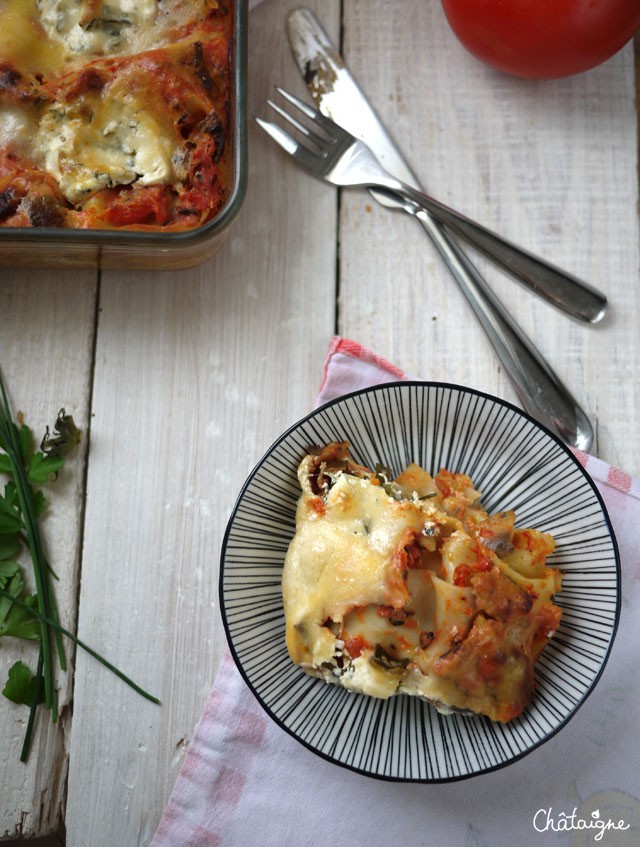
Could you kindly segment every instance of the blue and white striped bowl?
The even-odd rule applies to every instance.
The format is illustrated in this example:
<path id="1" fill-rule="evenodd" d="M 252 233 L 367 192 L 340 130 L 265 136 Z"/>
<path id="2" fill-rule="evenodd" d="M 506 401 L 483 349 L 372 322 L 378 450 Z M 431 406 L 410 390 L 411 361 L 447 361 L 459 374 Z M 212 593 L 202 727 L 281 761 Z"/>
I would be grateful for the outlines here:
<path id="1" fill-rule="evenodd" d="M 600 493 L 569 449 L 528 415 L 506 402 L 460 386 L 423 382 L 397 382 L 346 395 L 312 412 L 282 435 L 267 452 L 246 481 L 230 519 L 223 544 L 220 579 L 221 611 L 230 647 L 241 674 L 268 714 L 284 729 L 315 753 L 341 766 L 381 779 L 430 783 L 460 779 L 496 769 L 520 758 L 561 730 L 592 691 L 606 663 L 616 631 L 620 606 L 620 565 L 614 534 Z M 563 571 L 563 587 L 556 599 L 563 611 L 561 626 L 537 662 L 534 700 L 521 716 L 504 725 L 482 717 L 444 716 L 422 701 L 402 695 L 384 701 L 357 694 L 307 675 L 290 661 L 285 644 L 285 625 L 281 594 L 281 573 L 287 548 L 295 530 L 295 510 L 300 491 L 295 471 L 308 447 L 336 440 L 348 440 L 354 460 L 372 468 L 378 461 L 398 473 L 413 460 L 434 474 L 442 467 L 470 475 L 488 512 L 514 508 L 519 526 L 530 526 L 553 535 L 557 546 L 548 563 Z"/>

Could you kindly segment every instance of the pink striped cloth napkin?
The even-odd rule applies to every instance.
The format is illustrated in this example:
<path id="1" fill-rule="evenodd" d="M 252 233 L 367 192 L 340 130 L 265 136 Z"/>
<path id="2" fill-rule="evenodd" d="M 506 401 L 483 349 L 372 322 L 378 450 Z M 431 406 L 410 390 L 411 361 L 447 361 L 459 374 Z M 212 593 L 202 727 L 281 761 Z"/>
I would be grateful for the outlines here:
<path id="1" fill-rule="evenodd" d="M 302 847 L 329 844 L 379 845 L 414 844 L 429 847 L 518 847 L 611 845 L 626 847 L 640 846 L 640 734 L 637 720 L 640 692 L 637 652 L 640 627 L 640 481 L 592 456 L 580 453 L 577 457 L 595 481 L 605 501 L 616 533 L 622 560 L 622 616 L 612 654 L 596 689 L 566 727 L 534 752 L 500 770 L 456 782 L 431 785 L 388 782 L 369 778 L 339 767 L 313 754 L 271 721 L 246 686 L 228 651 L 191 741 L 171 796 L 152 843 L 152 847 Z M 331 343 L 317 400 L 319 405 L 348 391 L 405 378 L 401 370 L 353 341 L 337 337 Z"/>

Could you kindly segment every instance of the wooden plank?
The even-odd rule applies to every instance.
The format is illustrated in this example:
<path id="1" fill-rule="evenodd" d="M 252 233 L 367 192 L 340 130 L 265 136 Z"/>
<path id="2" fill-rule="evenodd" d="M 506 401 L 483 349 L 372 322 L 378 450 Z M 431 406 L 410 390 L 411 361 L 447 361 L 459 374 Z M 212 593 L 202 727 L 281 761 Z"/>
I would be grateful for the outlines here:
<path id="1" fill-rule="evenodd" d="M 94 272 L 30 271 L 1 270 L 0 275 L 0 366 L 11 397 L 14 413 L 22 411 L 38 442 L 48 424 L 51 428 L 62 405 L 86 433 L 88 422 L 94 335 L 96 280 Z M 37 835 L 55 831 L 62 819 L 68 761 L 67 748 L 70 727 L 71 675 L 58 673 L 60 720 L 54 728 L 47 713 L 40 710 L 30 758 L 25 765 L 19 762 L 28 710 L 0 697 L 0 762 L 0 838 Z M 84 493 L 84 466 L 87 444 L 86 436 L 78 452 L 72 455 L 59 479 L 47 487 L 49 507 L 43 521 L 44 539 L 52 567 L 60 578 L 55 588 L 61 620 L 72 630 L 75 625 L 77 579 Z M 35 669 L 38 648 L 15 639 L 4 639 L 0 645 L 0 688 L 4 686 L 10 666 L 19 658 Z M 25 576 L 31 576 L 30 560 L 23 557 Z"/>
<path id="2" fill-rule="evenodd" d="M 217 600 L 219 554 L 226 523 L 245 476 L 278 434 L 310 409 L 321 377 L 322 361 L 334 328 L 337 206 L 335 194 L 296 169 L 251 122 L 249 192 L 224 249 L 199 269 L 169 274 L 105 274 L 102 278 L 79 623 L 79 633 L 142 685 L 162 698 L 161 708 L 147 703 L 92 661 L 77 657 L 66 837 L 69 845 L 146 845 L 155 830 L 222 655 L 224 641 Z M 284 36 L 284 16 L 295 2 L 268 3 L 251 13 L 250 42 L 249 116 L 266 113 L 264 102 L 279 82 L 303 91 Z M 337 37 L 339 3 L 314 3 Z"/>
<path id="3" fill-rule="evenodd" d="M 610 313 L 600 326 L 586 327 L 568 319 L 481 260 L 477 260 L 490 284 L 595 421 L 597 432 L 593 453 L 637 476 L 640 471 L 640 440 L 629 436 L 629 422 L 638 420 L 638 392 L 631 389 L 640 355 L 640 310 L 637 158 L 638 154 L 633 49 L 631 45 L 604 65 L 580 76 L 549 82 L 526 81 L 498 74 L 470 57 L 450 32 L 439 3 L 405 0 L 402 14 L 390 15 L 385 0 L 346 0 L 344 7 L 345 54 L 349 64 L 430 193 L 441 200 L 606 290 L 610 300 Z M 340 331 L 370 346 L 415 376 L 469 385 L 515 401 L 515 395 L 476 320 L 416 222 L 380 208 L 362 191 L 343 192 L 341 208 L 341 280 Z"/>

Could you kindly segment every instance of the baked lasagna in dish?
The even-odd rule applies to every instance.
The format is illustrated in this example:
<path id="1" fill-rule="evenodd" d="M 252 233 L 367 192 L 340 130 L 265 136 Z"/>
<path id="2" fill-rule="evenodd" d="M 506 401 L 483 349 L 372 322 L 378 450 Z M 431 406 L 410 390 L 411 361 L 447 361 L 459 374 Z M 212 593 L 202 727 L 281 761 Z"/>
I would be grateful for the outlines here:
<path id="1" fill-rule="evenodd" d="M 302 493 L 297 508 L 295 535 L 287 551 L 282 580 L 287 646 L 292 661 L 307 672 L 360 693 L 380 698 L 402 693 L 426 699 L 442 712 L 455 711 L 480 714 L 505 723 L 521 713 L 532 697 L 536 659 L 559 625 L 562 610 L 552 601 L 562 582 L 559 572 L 545 563 L 555 546 L 552 536 L 533 529 L 516 528 L 514 511 L 487 514 L 469 476 L 442 470 L 434 477 L 413 463 L 394 479 L 387 468 L 367 469 L 352 461 L 347 442 L 330 444 L 305 456 L 298 469 Z"/>
<path id="2" fill-rule="evenodd" d="M 0 0 L 0 225 L 7 227 L 60 227 L 102 229 L 147 229 L 169 231 L 195 228 L 215 216 L 227 197 L 225 165 L 230 107 L 230 56 L 233 18 L 230 0 Z"/>

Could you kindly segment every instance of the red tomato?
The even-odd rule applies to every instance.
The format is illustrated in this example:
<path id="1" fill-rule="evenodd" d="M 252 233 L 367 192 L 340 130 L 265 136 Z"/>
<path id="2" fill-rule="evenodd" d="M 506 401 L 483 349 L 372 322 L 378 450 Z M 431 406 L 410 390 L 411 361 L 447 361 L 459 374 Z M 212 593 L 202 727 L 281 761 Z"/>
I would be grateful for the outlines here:
<path id="1" fill-rule="evenodd" d="M 170 216 L 168 205 L 167 189 L 162 186 L 140 186 L 133 189 L 126 187 L 113 192 L 107 209 L 99 217 L 115 226 L 124 226 L 140 224 L 166 224 Z"/>
<path id="2" fill-rule="evenodd" d="M 441 0 L 450 27 L 464 46 L 476 57 L 496 69 L 518 76 L 539 79 L 557 78 L 583 72 L 607 60 L 625 45 L 640 27 L 640 0 Z"/>

